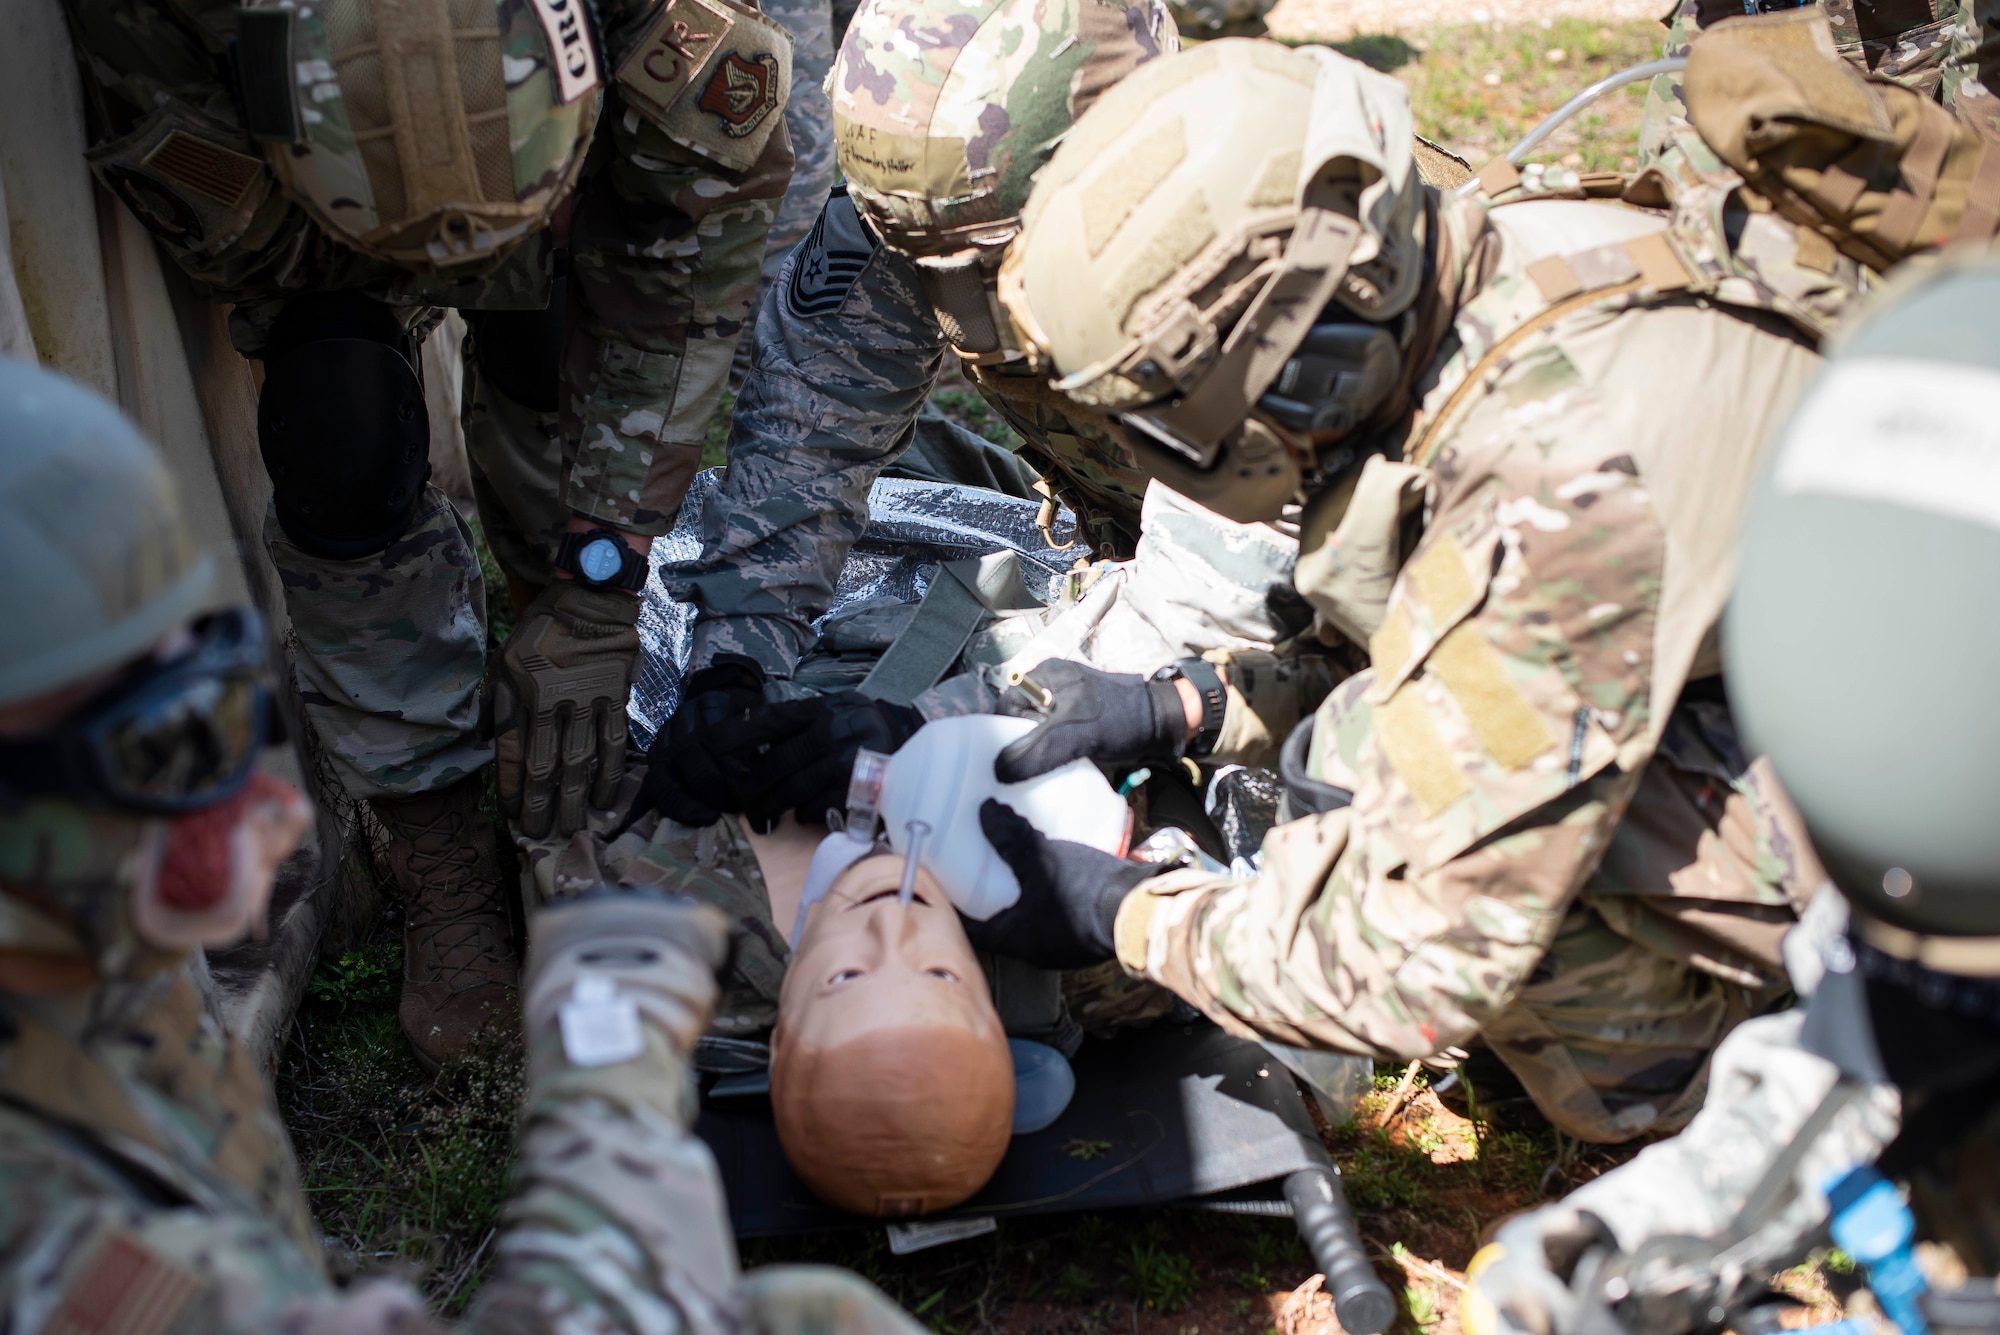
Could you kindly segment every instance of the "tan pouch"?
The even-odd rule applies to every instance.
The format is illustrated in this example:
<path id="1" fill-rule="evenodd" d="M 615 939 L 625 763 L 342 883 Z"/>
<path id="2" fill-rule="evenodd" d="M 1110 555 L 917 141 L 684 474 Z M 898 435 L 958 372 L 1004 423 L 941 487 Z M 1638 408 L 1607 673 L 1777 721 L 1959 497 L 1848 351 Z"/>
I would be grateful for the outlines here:
<path id="1" fill-rule="evenodd" d="M 1708 145 L 1787 218 L 1820 234 L 1841 252 L 1880 271 L 1915 252 L 1956 241 L 1986 242 L 2000 223 L 2000 153 L 1977 131 L 1918 93 L 1859 71 L 1838 57 L 1826 15 L 1816 7 L 1719 22 L 1691 46 L 1683 84 L 1691 122 Z"/>

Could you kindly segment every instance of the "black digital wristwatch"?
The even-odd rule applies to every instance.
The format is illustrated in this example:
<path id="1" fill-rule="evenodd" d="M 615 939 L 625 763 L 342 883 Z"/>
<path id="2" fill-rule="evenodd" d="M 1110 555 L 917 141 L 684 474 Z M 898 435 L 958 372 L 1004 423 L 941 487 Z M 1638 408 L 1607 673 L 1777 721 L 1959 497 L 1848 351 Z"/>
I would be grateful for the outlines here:
<path id="1" fill-rule="evenodd" d="M 1188 742 L 1184 755 L 1198 759 L 1212 754 L 1220 739 L 1227 707 L 1226 687 L 1218 668 L 1201 658 L 1182 658 L 1154 675 L 1156 680 L 1185 679 L 1195 688 L 1202 702 L 1202 716 L 1193 738 Z"/>
<path id="2" fill-rule="evenodd" d="M 555 565 L 571 574 L 577 582 L 593 588 L 613 588 L 637 593 L 645 587 L 648 571 L 648 560 L 625 542 L 619 533 L 608 528 L 600 527 L 586 531 L 565 533 L 558 551 Z"/>

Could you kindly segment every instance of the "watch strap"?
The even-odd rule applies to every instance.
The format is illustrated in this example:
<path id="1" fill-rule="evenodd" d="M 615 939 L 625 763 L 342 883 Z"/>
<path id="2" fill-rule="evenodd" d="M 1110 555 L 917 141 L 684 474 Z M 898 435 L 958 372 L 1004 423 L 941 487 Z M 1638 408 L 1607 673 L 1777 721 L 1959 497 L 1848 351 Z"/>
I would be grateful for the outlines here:
<path id="1" fill-rule="evenodd" d="M 1214 665 L 1201 658 L 1190 657 L 1178 660 L 1159 675 L 1165 679 L 1179 678 L 1187 680 L 1195 689 L 1202 702 L 1202 718 L 1184 753 L 1187 757 L 1198 759 L 1212 754 L 1220 739 L 1227 709 L 1227 689 L 1220 672 Z"/>

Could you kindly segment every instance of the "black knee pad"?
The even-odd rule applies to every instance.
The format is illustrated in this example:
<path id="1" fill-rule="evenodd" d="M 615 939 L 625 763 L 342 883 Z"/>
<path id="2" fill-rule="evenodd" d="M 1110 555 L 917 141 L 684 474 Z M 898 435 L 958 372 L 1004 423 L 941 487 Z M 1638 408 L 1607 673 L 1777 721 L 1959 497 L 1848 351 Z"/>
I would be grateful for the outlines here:
<path id="1" fill-rule="evenodd" d="M 379 552 L 411 525 L 429 472 L 429 424 L 422 385 L 413 367 L 414 347 L 384 306 L 345 294 L 295 304 L 275 325 L 265 356 L 265 379 L 258 409 L 260 450 L 273 484 L 277 517 L 286 535 L 303 550 L 330 559 L 349 560 Z"/>
<path id="2" fill-rule="evenodd" d="M 554 412 L 560 407 L 560 369 L 564 343 L 565 278 L 554 278 L 549 306 L 543 310 L 464 311 L 464 315 L 473 332 L 473 356 L 483 382 L 512 400 L 536 412 Z"/>

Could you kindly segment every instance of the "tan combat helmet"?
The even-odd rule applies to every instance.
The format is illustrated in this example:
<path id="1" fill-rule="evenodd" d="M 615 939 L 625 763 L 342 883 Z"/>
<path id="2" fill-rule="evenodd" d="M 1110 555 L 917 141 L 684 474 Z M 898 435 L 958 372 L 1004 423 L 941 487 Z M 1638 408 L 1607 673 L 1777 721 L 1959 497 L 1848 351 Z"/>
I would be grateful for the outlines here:
<path id="1" fill-rule="evenodd" d="M 1216 41 L 1143 69 L 1106 95 L 1078 125 L 1041 174 L 999 278 L 1004 309 L 1056 386 L 1081 406 L 1117 420 L 1145 466 L 1176 490 L 1235 520 L 1274 519 L 1317 465 L 1314 444 L 1346 433 L 1389 396 L 1401 374 L 1401 349 L 1388 323 L 1412 306 L 1424 273 L 1423 185 L 1415 168 L 1408 98 L 1398 83 L 1331 51 L 1236 39 Z M 1330 302 L 1352 314 L 1327 322 Z"/>
<path id="2" fill-rule="evenodd" d="M 357 251 L 425 273 L 493 262 L 544 225 L 575 183 L 597 115 L 601 71 L 581 0 L 340 0 L 296 6 L 289 0 L 265 0 L 239 14 L 238 61 L 247 130 L 260 141 L 282 188 L 336 238 Z"/>
<path id="3" fill-rule="evenodd" d="M 838 159 L 856 206 L 886 244 L 914 258 L 947 339 L 962 358 L 981 364 L 1020 355 L 993 293 L 1000 257 L 1019 229 L 1018 217 L 1037 174 L 1078 117 L 1109 88 L 1144 63 L 1178 50 L 1178 34 L 1163 0 L 867 0 L 851 22 L 830 80 Z"/>

